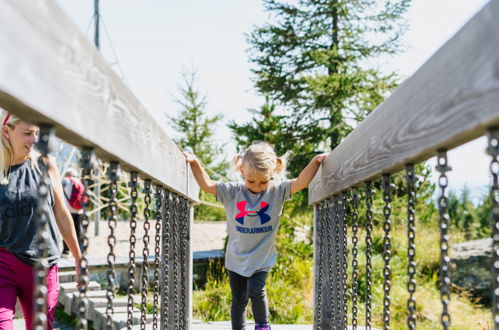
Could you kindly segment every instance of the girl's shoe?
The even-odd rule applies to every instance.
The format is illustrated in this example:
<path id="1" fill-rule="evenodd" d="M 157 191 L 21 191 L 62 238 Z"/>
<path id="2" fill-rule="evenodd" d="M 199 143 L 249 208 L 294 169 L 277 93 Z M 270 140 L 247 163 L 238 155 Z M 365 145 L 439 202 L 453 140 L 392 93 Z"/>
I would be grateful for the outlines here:
<path id="1" fill-rule="evenodd" d="M 269 324 L 267 323 L 265 324 L 256 324 L 255 326 L 255 330 L 270 330 L 271 328 Z"/>

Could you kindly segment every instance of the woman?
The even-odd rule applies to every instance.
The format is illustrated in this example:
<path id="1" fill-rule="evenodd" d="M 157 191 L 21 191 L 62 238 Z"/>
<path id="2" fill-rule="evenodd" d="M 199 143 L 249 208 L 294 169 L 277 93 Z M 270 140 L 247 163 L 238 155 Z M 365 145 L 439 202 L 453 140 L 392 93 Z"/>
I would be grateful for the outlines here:
<path id="1" fill-rule="evenodd" d="M 47 198 L 41 206 L 46 216 L 49 234 L 47 243 L 48 249 L 47 303 L 47 321 L 48 329 L 52 329 L 53 320 L 59 292 L 58 269 L 57 263 L 60 257 L 58 228 L 75 259 L 75 265 L 79 265 L 79 260 L 81 256 L 71 216 L 65 204 L 60 177 L 54 161 L 49 157 L 39 158 L 33 151 L 34 145 L 38 141 L 39 127 L 22 120 L 2 110 L 0 117 L 2 128 L 0 155 L 0 330 L 12 330 L 16 299 L 19 298 L 25 319 L 26 329 L 33 329 L 35 279 L 34 275 L 35 265 L 40 252 L 36 242 L 38 219 L 37 220 L 38 198 L 38 187 L 43 175 L 38 160 L 44 163 L 50 177 L 51 187 Z M 79 266 L 75 269 L 79 275 Z"/>

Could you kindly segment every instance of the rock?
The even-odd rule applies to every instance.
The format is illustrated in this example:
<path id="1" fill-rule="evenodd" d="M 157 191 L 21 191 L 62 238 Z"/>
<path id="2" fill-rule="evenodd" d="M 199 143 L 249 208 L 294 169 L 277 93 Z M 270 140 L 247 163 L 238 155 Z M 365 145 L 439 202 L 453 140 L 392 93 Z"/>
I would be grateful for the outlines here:
<path id="1" fill-rule="evenodd" d="M 492 253 L 492 238 L 469 241 L 462 243 L 452 245 L 451 266 L 451 280 L 453 284 L 468 291 L 474 296 L 481 299 L 482 303 L 489 304 L 491 293 L 491 275 Z"/>

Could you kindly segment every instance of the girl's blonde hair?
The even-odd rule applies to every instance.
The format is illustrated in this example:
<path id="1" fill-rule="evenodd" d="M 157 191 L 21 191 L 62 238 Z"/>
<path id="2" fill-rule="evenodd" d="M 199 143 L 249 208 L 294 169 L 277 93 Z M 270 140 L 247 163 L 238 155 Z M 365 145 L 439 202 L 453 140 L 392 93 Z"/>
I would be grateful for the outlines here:
<path id="1" fill-rule="evenodd" d="M 262 141 L 254 141 L 251 146 L 247 148 L 243 154 L 237 154 L 232 161 L 233 166 L 233 170 L 238 172 L 242 170 L 247 171 L 255 171 L 261 173 L 270 173 L 273 181 L 281 181 L 285 179 L 287 174 L 286 170 L 288 153 L 282 156 L 278 157 L 275 152 L 273 147 L 269 143 Z"/>
<path id="2" fill-rule="evenodd" d="M 13 154 L 12 147 L 9 141 L 2 132 L 0 139 L 1 139 L 0 158 L 0 184 L 3 185 L 8 184 L 8 176 L 11 165 Z M 11 114 L 7 111 L 0 108 L 1 113 L 0 118 L 0 123 L 3 124 L 1 128 L 3 132 L 3 126 L 7 125 L 12 128 L 14 128 L 22 120 L 16 116 Z M 40 170 L 35 162 L 31 162 L 31 166 L 37 170 Z"/>

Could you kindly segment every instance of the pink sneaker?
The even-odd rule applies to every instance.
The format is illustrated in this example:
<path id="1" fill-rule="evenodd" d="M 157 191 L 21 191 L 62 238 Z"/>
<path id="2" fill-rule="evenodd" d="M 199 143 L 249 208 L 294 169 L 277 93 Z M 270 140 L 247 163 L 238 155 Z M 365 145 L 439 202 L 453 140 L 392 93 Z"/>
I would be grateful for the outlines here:
<path id="1" fill-rule="evenodd" d="M 255 330 L 270 330 L 271 328 L 269 324 L 267 323 L 265 324 L 256 324 L 255 326 Z"/>

